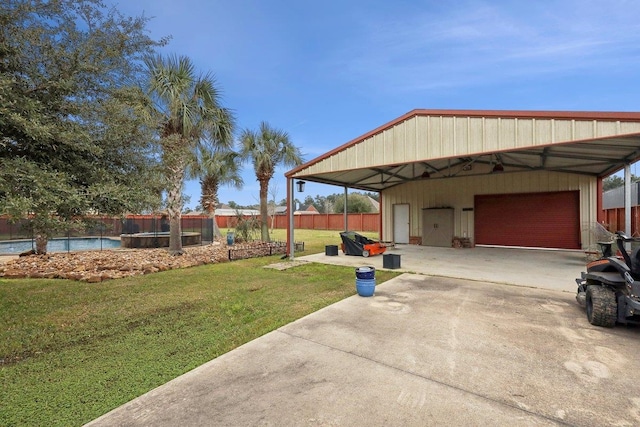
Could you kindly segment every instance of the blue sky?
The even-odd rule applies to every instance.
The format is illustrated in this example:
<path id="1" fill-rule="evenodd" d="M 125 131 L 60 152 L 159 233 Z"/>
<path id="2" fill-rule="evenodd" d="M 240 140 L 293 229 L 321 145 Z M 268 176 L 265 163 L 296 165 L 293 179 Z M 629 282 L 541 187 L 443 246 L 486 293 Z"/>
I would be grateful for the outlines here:
<path id="1" fill-rule="evenodd" d="M 213 73 L 223 92 L 223 104 L 235 111 L 240 129 L 255 128 L 264 120 L 288 133 L 308 161 L 414 109 L 470 109 L 612 111 L 640 111 L 640 2 L 633 0 L 444 1 L 418 0 L 375 1 L 353 0 L 312 2 L 301 0 L 107 0 L 125 15 L 152 17 L 148 26 L 151 37 L 173 36 L 163 53 L 189 55 L 200 71 Z M 222 202 L 234 201 L 242 205 L 258 203 L 258 186 L 251 165 L 244 166 L 244 190 L 222 188 L 219 195 Z M 342 188 L 308 183 L 304 195 L 342 193 Z M 286 197 L 285 168 L 279 168 L 271 184 L 277 186 L 277 201 Z M 199 189 L 196 182 L 188 182 L 186 188 L 192 208 L 198 203 Z"/>

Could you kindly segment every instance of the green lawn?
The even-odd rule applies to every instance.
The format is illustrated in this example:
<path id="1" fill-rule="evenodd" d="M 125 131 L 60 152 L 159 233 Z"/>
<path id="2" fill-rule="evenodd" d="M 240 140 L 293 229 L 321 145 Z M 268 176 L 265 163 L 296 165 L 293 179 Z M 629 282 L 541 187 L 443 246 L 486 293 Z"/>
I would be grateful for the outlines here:
<path id="1" fill-rule="evenodd" d="M 315 264 L 309 264 L 282 271 L 261 268 L 268 264 L 280 261 L 280 256 L 275 256 L 165 272 L 93 284 L 61 280 L 0 280 L 0 409 L 0 426 L 43 425 L 80 425 L 183 373 L 236 347 L 305 315 L 355 293 L 355 281 L 353 268 Z M 324 250 L 324 244 L 338 244 L 337 232 L 309 232 L 305 254 Z M 378 284 L 395 276 L 393 272 L 377 271 Z M 295 240 L 304 240 L 306 230 L 301 230 Z"/>
<path id="2" fill-rule="evenodd" d="M 310 230 L 303 229 L 299 230 L 294 230 L 294 240 L 297 242 L 305 241 L 305 252 L 302 254 L 294 254 L 297 256 L 312 253 L 324 252 L 325 248 L 325 245 L 339 245 L 341 242 L 340 231 L 330 230 Z M 273 241 L 286 241 L 286 229 L 276 229 L 270 234 Z M 358 233 L 373 239 L 378 239 L 378 232 L 358 232 Z"/>

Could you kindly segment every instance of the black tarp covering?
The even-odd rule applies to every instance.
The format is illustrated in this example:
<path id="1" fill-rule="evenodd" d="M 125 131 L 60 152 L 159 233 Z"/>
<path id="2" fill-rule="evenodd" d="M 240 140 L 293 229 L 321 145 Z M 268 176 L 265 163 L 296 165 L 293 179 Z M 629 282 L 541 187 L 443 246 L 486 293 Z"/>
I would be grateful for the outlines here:
<path id="1" fill-rule="evenodd" d="M 340 234 L 344 247 L 343 252 L 347 255 L 362 256 L 365 244 L 371 244 L 376 243 L 375 241 L 370 239 L 355 232 L 341 232 Z"/>

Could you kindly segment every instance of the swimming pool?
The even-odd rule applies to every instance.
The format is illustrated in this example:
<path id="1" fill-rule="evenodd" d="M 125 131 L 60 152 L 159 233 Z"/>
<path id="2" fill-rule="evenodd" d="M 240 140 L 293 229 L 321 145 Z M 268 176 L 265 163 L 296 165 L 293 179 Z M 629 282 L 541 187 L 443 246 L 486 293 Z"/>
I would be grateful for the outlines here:
<path id="1" fill-rule="evenodd" d="M 79 237 L 75 238 L 62 238 L 52 239 L 48 241 L 47 248 L 47 252 L 59 252 L 109 249 L 120 248 L 121 244 L 119 239 L 94 237 Z M 11 240 L 9 241 L 0 241 L 0 254 L 18 254 L 35 248 L 35 241 L 29 240 Z"/>

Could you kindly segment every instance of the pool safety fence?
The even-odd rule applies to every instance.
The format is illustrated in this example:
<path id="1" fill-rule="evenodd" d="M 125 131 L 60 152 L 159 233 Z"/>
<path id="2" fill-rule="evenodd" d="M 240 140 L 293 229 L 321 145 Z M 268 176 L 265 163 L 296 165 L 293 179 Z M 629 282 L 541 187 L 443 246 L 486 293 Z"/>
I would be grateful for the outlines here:
<path id="1" fill-rule="evenodd" d="M 147 233 L 157 233 L 169 231 L 169 225 L 167 217 L 162 215 L 130 215 L 124 218 L 103 217 L 99 216 L 85 218 L 82 223 L 76 223 L 71 227 L 51 234 L 50 239 L 60 238 L 95 237 L 95 238 L 118 237 L 122 234 Z M 0 216 L 0 241 L 21 240 L 34 240 L 35 237 L 31 229 L 29 220 L 10 221 L 7 217 Z M 203 244 L 213 241 L 213 219 L 203 216 L 184 216 L 181 220 L 182 232 L 196 232 L 201 234 L 201 240 Z"/>

